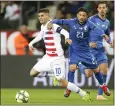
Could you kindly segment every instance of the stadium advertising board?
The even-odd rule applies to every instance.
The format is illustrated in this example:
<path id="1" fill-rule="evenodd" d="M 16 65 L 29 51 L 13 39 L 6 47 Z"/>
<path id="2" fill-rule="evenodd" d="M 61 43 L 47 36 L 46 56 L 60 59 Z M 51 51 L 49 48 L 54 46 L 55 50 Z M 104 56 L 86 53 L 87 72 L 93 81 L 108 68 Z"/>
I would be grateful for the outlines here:
<path id="1" fill-rule="evenodd" d="M 1 31 L 1 35 L 0 33 L 1 37 L 1 45 L 0 49 L 1 51 L 1 55 L 16 55 L 16 50 L 14 49 L 16 49 L 14 44 L 14 40 L 15 38 L 19 32 L 17 31 Z M 105 41 L 104 44 L 106 48 L 107 52 L 109 55 L 113 55 L 113 49 L 109 47 L 109 46 Z M 37 33 L 40 33 L 35 31 L 30 31 L 29 34 L 29 36 L 33 36 L 32 37 L 36 36 Z M 38 51 L 33 54 L 37 55 L 35 54 L 40 55 L 43 54 L 39 51 Z M 112 30 L 110 35 L 113 40 L 113 36 L 114 32 Z"/>
<path id="2" fill-rule="evenodd" d="M 2 66 L 1 69 L 1 87 L 4 88 L 41 88 L 45 87 L 50 88 L 48 87 L 53 87 L 52 78 L 53 77 L 37 77 L 33 78 L 29 76 L 29 72 L 34 65 L 37 61 L 35 60 L 38 58 L 38 61 L 41 59 L 37 57 L 38 56 L 2 56 L 1 59 L 2 59 L 1 66 Z M 83 75 L 77 70 L 75 74 L 75 78 L 74 82 L 79 86 L 87 89 L 88 88 L 96 88 L 98 85 L 97 81 L 94 77 L 88 78 L 87 78 Z M 114 57 L 110 56 L 109 61 L 109 68 L 107 80 L 107 84 L 109 85 L 109 88 L 113 89 L 114 83 L 114 73 L 113 69 L 114 65 L 113 58 Z M 68 59 L 66 59 L 66 75 L 67 77 L 68 69 Z"/>

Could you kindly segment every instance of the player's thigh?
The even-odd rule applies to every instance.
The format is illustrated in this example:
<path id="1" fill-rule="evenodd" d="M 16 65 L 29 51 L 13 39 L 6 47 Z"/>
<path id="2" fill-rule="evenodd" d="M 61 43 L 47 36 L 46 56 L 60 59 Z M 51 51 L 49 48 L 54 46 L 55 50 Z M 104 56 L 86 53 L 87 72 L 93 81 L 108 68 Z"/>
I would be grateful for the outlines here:
<path id="1" fill-rule="evenodd" d="M 38 72 L 42 72 L 51 70 L 50 61 L 50 60 L 46 54 L 45 56 L 34 65 L 33 69 L 37 71 Z"/>
<path id="2" fill-rule="evenodd" d="M 101 73 L 106 74 L 107 74 L 108 67 L 108 63 L 100 63 L 102 64 L 98 64 L 100 65 L 98 66 Z"/>
<path id="3" fill-rule="evenodd" d="M 54 62 L 53 62 L 51 66 L 53 71 L 54 71 L 54 74 L 57 80 L 65 79 L 65 59 L 60 59 L 62 60 L 57 60 Z"/>
<path id="4" fill-rule="evenodd" d="M 96 58 L 98 66 L 101 64 L 106 63 L 108 63 L 108 59 L 106 53 L 104 52 L 99 52 L 96 56 Z"/>
<path id="5" fill-rule="evenodd" d="M 86 66 L 88 70 L 89 69 L 96 69 L 98 67 L 96 59 L 91 53 L 85 53 L 85 56 L 84 53 L 81 59 L 82 64 Z"/>
<path id="6" fill-rule="evenodd" d="M 87 53 L 83 54 L 84 59 L 83 57 L 81 60 L 82 60 L 82 64 L 86 66 L 86 68 L 85 72 L 87 76 L 88 77 L 92 76 L 93 72 L 98 72 L 99 71 L 98 68 L 97 62 L 95 57 L 90 53 Z"/>
<path id="7" fill-rule="evenodd" d="M 79 57 L 74 53 L 72 51 L 69 57 L 69 70 L 73 72 L 77 69 L 77 64 L 79 61 Z"/>
<path id="8" fill-rule="evenodd" d="M 100 71 L 104 74 L 108 73 L 107 72 L 108 64 L 108 60 L 107 56 L 105 52 L 99 52 L 96 56 L 98 66 Z"/>

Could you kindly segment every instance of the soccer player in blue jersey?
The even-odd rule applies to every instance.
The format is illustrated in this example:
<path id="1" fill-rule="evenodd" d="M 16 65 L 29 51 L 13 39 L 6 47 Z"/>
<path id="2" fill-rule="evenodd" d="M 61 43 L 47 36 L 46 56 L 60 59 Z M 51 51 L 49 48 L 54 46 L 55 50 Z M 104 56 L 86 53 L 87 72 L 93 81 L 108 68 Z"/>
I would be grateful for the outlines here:
<path id="1" fill-rule="evenodd" d="M 90 35 L 90 39 L 91 53 L 93 54 L 97 61 L 98 66 L 103 77 L 104 83 L 106 83 L 107 76 L 108 64 L 108 59 L 106 55 L 104 46 L 103 45 L 103 41 L 102 37 L 98 36 L 96 32 L 91 31 Z M 110 23 L 108 19 L 106 17 L 107 10 L 107 6 L 106 2 L 99 2 L 97 8 L 98 13 L 96 15 L 89 17 L 90 21 L 92 22 L 105 32 L 105 34 L 109 36 L 109 38 L 108 43 L 111 45 L 109 46 L 113 46 L 113 44 L 109 35 L 110 35 Z M 103 92 L 103 91 L 100 87 L 98 90 L 98 94 L 96 99 L 99 100 L 108 100 L 102 96 Z"/>
<path id="2" fill-rule="evenodd" d="M 94 30 L 97 34 L 99 36 L 103 38 L 104 37 L 107 42 L 108 40 L 108 36 L 106 35 L 105 34 L 103 30 L 101 30 L 89 20 L 87 19 L 88 17 L 88 12 L 87 10 L 83 8 L 79 8 L 77 12 L 77 17 L 72 19 L 57 19 L 52 21 L 52 23 L 60 24 L 64 25 L 68 25 L 70 30 L 69 35 L 70 33 L 70 38 L 72 41 L 72 42 L 69 49 L 69 64 L 70 64 L 68 76 L 68 80 L 71 82 L 73 82 L 74 78 L 74 73 L 77 68 L 78 67 L 86 76 L 87 77 L 93 76 L 92 75 L 94 72 L 95 76 L 104 92 L 107 96 L 110 96 L 110 92 L 108 88 L 104 83 L 102 77 L 100 73 L 95 59 L 93 55 L 91 54 L 90 49 L 89 42 L 90 34 L 89 34 L 91 30 Z M 65 97 L 68 97 L 71 91 L 67 89 L 66 92 Z M 49 23 L 48 28 L 49 29 L 53 28 L 51 23 Z"/>

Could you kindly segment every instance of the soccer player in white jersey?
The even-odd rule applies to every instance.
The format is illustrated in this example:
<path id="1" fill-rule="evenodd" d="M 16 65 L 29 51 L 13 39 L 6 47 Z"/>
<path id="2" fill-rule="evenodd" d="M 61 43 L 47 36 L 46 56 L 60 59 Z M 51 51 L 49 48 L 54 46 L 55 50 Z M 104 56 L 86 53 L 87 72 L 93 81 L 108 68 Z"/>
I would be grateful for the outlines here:
<path id="1" fill-rule="evenodd" d="M 41 30 L 39 34 L 40 35 L 37 35 L 35 39 L 32 40 L 29 44 L 29 48 L 32 52 L 35 48 L 33 47 L 33 43 L 34 44 L 39 41 L 43 38 L 45 45 L 46 49 L 46 53 L 41 60 L 37 62 L 31 70 L 30 72 L 30 76 L 36 77 L 41 72 L 43 72 L 47 70 L 48 72 L 52 70 L 53 70 L 54 74 L 54 75 L 58 81 L 60 85 L 60 86 L 65 87 L 70 90 L 74 92 L 79 94 L 82 98 L 82 99 L 90 102 L 91 100 L 90 94 L 79 88 L 79 87 L 72 83 L 65 80 L 65 62 L 64 53 L 60 41 L 61 43 L 61 34 L 65 36 L 65 41 L 70 44 L 73 42 L 69 39 L 69 33 L 61 27 L 59 25 L 53 24 L 54 29 L 50 30 L 47 29 L 47 25 L 50 21 L 49 10 L 45 8 L 41 9 L 40 8 L 38 15 L 41 24 Z"/>

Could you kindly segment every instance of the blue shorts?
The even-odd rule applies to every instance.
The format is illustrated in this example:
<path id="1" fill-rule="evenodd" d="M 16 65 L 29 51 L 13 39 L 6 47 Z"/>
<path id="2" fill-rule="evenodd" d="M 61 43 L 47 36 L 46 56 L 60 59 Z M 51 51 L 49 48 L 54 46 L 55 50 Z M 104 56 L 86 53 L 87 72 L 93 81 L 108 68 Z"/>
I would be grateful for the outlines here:
<path id="1" fill-rule="evenodd" d="M 86 69 L 94 69 L 98 67 L 97 64 L 95 57 L 89 52 L 85 52 L 81 53 L 79 52 L 75 53 L 70 51 L 69 58 L 69 64 L 78 64 L 80 62 L 88 68 Z"/>
<path id="2" fill-rule="evenodd" d="M 94 56 L 96 59 L 98 65 L 102 64 L 103 63 L 108 63 L 108 59 L 106 54 L 104 50 L 104 52 L 100 51 L 94 51 L 96 52 L 91 52 Z"/>

